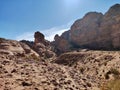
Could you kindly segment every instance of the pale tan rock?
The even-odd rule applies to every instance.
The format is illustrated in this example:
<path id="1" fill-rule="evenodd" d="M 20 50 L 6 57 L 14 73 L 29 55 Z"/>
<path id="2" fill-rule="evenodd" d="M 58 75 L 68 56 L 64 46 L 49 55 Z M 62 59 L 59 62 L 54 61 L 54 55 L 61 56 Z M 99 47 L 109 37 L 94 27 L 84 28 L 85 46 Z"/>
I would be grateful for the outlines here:
<path id="1" fill-rule="evenodd" d="M 54 39 L 56 40 L 51 43 L 54 47 L 54 50 L 56 53 L 58 55 L 62 53 L 66 52 L 70 50 L 71 44 L 67 41 L 69 40 L 67 40 L 63 37 L 58 36 L 60 35 L 55 35 Z"/>
<path id="2" fill-rule="evenodd" d="M 95 12 L 91 12 L 87 13 L 84 17 L 75 21 L 71 27 L 69 31 L 64 32 L 60 37 L 59 35 L 60 40 L 57 41 L 55 38 L 55 42 L 60 43 L 54 47 L 59 47 L 60 45 L 58 45 L 64 43 L 60 41 L 63 39 L 65 39 L 68 44 L 72 46 L 72 50 L 74 48 L 82 48 L 95 49 L 112 50 L 120 49 L 120 11 L 120 4 L 114 4 L 104 15 L 101 13 Z M 60 49 L 61 52 L 63 47 L 64 48 L 66 46 L 70 47 L 67 45 L 66 44 L 60 47 L 61 51 Z M 71 48 L 67 48 L 69 49 L 67 50 L 71 50 Z"/>

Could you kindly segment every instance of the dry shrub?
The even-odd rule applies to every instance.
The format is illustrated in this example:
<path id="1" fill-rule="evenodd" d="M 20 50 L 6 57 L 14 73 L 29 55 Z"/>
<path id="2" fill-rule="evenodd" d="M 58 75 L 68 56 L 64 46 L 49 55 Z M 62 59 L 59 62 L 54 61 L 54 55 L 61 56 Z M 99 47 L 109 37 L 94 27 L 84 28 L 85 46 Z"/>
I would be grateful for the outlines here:
<path id="1" fill-rule="evenodd" d="M 112 68 L 105 74 L 105 78 L 108 79 L 109 79 L 109 75 L 112 74 L 114 75 L 114 80 L 111 80 L 107 82 L 107 83 L 102 85 L 101 90 L 120 90 L 120 79 L 119 75 L 120 75 L 119 71 L 116 69 Z"/>
<path id="2" fill-rule="evenodd" d="M 105 85 L 104 84 L 101 88 L 101 90 L 120 90 L 120 79 L 117 79 L 110 81 Z"/>
<path id="3" fill-rule="evenodd" d="M 118 70 L 113 68 L 111 68 L 105 75 L 105 79 L 109 79 L 109 75 L 112 74 L 113 74 L 115 79 L 118 79 L 120 74 Z"/>

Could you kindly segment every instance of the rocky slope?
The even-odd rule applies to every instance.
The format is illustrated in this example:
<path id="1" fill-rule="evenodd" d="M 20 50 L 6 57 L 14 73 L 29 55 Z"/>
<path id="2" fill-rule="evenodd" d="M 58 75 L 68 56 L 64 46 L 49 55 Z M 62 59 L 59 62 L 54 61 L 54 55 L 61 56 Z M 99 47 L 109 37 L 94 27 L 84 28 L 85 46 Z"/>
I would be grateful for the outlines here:
<path id="1" fill-rule="evenodd" d="M 120 52 L 110 51 L 83 51 L 85 50 L 78 52 L 71 52 L 60 55 L 57 59 L 50 61 L 44 59 L 44 60 L 28 57 L 24 57 L 7 55 L 5 59 L 5 57 L 0 57 L 0 90 L 100 90 L 101 87 L 108 81 L 113 79 L 117 77 L 119 77 L 120 67 Z"/>
<path id="2" fill-rule="evenodd" d="M 21 56 L 30 55 L 35 54 L 33 55 L 40 56 L 38 54 L 27 45 L 21 42 L 20 42 L 13 40 L 9 40 L 1 38 L 0 39 L 0 55 L 3 55 L 1 54 L 5 55 L 9 55 L 13 56 L 11 55 L 16 56 Z"/>
<path id="3" fill-rule="evenodd" d="M 51 46 L 50 46 L 48 41 L 44 40 L 44 38 L 43 37 L 41 41 L 41 35 L 43 36 L 40 32 L 36 32 L 35 35 L 35 41 L 33 42 L 24 41 L 20 42 L 13 40 L 0 39 L 0 90 L 98 90 L 110 80 L 118 79 L 119 81 L 120 75 L 120 52 L 118 51 L 95 51 L 84 49 L 61 54 L 59 57 L 56 57 L 55 53 L 51 51 Z M 39 34 L 36 38 L 36 33 Z"/>
<path id="4" fill-rule="evenodd" d="M 57 41 L 56 38 L 54 42 L 54 43 L 58 43 L 60 44 L 56 45 L 56 49 L 58 49 L 62 52 L 66 52 L 64 51 L 66 48 L 68 51 L 72 48 L 81 48 L 98 49 L 111 50 L 120 49 L 120 11 L 120 4 L 116 4 L 110 8 L 104 15 L 102 13 L 94 12 L 90 12 L 86 14 L 83 18 L 78 20 L 72 25 L 70 30 L 64 33 L 60 36 L 58 37 L 63 38 Z M 68 44 L 69 41 L 69 47 L 60 41 L 64 39 Z M 63 45 L 62 49 L 60 49 L 61 48 L 61 44 Z M 64 49 L 63 51 L 63 47 Z"/>
<path id="5" fill-rule="evenodd" d="M 84 49 L 79 50 L 61 54 L 59 57 L 56 57 L 55 53 L 51 51 L 51 47 L 49 44 L 49 42 L 44 39 L 44 35 L 39 32 L 35 32 L 35 40 L 34 42 L 24 41 L 19 42 L 14 40 L 8 40 L 1 38 L 0 41 L 0 90 L 100 90 L 100 88 L 107 84 L 108 81 L 116 79 L 119 80 L 120 76 L 120 52 L 118 51 L 95 51 Z"/>
<path id="6" fill-rule="evenodd" d="M 50 59 L 48 60 L 53 59 L 57 56 L 56 55 L 52 50 L 52 48 L 49 43 L 49 42 L 44 39 L 44 35 L 43 34 L 39 32 L 35 32 L 35 41 L 33 42 L 31 42 L 23 40 L 19 42 L 19 41 L 4 39 L 5 38 L 0 38 L 0 57 L 3 58 L 7 58 L 5 59 L 15 56 L 16 58 L 21 57 L 36 59 L 41 59 L 39 58 L 44 59 Z"/>

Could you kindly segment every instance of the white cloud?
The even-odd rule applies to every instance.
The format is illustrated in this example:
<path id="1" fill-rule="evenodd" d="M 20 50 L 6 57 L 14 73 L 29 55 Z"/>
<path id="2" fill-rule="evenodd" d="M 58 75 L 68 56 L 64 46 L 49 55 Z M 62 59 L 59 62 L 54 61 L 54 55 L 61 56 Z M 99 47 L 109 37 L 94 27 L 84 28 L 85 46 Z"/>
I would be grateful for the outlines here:
<path id="1" fill-rule="evenodd" d="M 61 28 L 53 27 L 55 28 L 51 28 L 46 30 L 37 30 L 35 31 L 39 31 L 45 35 L 45 39 L 50 40 L 48 41 L 53 41 L 54 40 L 54 36 L 57 34 L 60 35 L 64 32 L 70 29 L 68 28 L 63 28 L 59 27 Z M 26 32 L 21 35 L 16 37 L 16 40 L 26 40 L 33 41 L 34 39 L 34 32 Z"/>
<path id="2" fill-rule="evenodd" d="M 54 40 L 54 36 L 57 34 L 60 35 L 64 32 L 68 30 L 69 30 L 69 28 L 65 29 L 64 27 L 63 29 L 57 28 L 53 28 L 46 30 L 45 30 L 41 32 L 45 35 L 45 39 L 50 40 L 48 41 L 53 41 Z"/>
<path id="3" fill-rule="evenodd" d="M 23 33 L 23 34 L 16 37 L 16 40 L 19 40 L 17 41 L 22 40 L 26 40 L 33 41 L 34 39 L 34 33 L 32 32 L 27 32 Z"/>
<path id="4" fill-rule="evenodd" d="M 72 25 L 73 21 L 70 21 L 67 25 L 63 25 L 58 27 L 54 27 L 49 29 L 43 30 L 35 30 L 32 32 L 26 32 L 21 35 L 17 36 L 16 39 L 17 40 L 26 40 L 33 41 L 34 39 L 34 35 L 35 31 L 39 31 L 45 35 L 45 39 L 51 41 L 55 40 L 54 39 L 54 37 L 56 34 L 60 35 L 64 32 L 68 30 L 69 30 L 70 26 Z"/>

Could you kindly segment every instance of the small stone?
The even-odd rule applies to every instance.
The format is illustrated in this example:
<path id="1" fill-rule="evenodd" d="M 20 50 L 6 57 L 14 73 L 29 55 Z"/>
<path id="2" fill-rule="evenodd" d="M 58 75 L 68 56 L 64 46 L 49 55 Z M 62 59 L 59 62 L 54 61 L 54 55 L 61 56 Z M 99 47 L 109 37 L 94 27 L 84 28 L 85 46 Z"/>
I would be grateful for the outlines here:
<path id="1" fill-rule="evenodd" d="M 27 82 L 24 82 L 23 80 L 22 85 L 23 86 L 30 86 L 33 85 Z"/>

